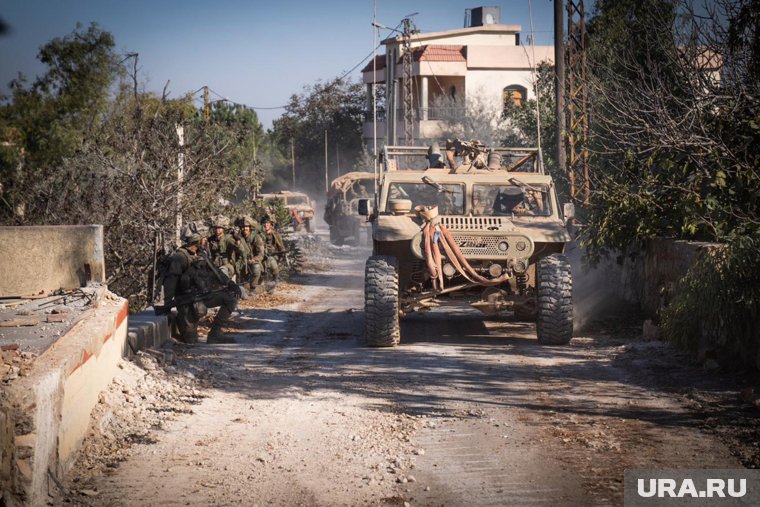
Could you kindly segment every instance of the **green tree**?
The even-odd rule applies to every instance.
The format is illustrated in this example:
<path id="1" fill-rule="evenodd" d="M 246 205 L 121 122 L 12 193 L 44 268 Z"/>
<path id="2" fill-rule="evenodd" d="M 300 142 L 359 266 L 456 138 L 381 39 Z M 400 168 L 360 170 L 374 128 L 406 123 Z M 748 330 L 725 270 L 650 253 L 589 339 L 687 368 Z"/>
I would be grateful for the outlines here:
<path id="1" fill-rule="evenodd" d="M 335 79 L 328 82 L 306 86 L 301 94 L 292 96 L 282 117 L 273 122 L 272 136 L 275 144 L 285 160 L 290 160 L 291 140 L 294 147 L 296 162 L 298 168 L 297 185 L 300 189 L 323 192 L 325 132 L 328 140 L 328 158 L 331 171 L 330 178 L 335 177 L 336 152 L 340 153 L 340 165 L 344 167 L 352 167 L 362 148 L 362 132 L 365 109 L 365 95 L 363 85 L 343 79 Z M 280 167 L 280 172 L 290 175 L 290 165 Z M 289 181 L 289 177 L 282 175 L 282 180 Z"/>
<path id="2" fill-rule="evenodd" d="M 53 39 L 40 48 L 38 59 L 47 66 L 46 72 L 29 84 L 24 76 L 20 76 L 11 83 L 11 95 L 0 109 L 0 132 L 6 143 L 0 156 L 0 181 L 4 206 L 0 212 L 0 217 L 15 217 L 19 221 L 24 221 L 24 215 L 34 215 L 34 209 L 45 206 L 45 202 L 35 202 L 27 187 L 32 186 L 49 172 L 54 171 L 64 158 L 76 152 L 89 134 L 97 130 L 101 115 L 108 103 L 109 89 L 120 72 L 112 35 L 92 23 L 86 30 L 80 25 L 69 35 Z"/>

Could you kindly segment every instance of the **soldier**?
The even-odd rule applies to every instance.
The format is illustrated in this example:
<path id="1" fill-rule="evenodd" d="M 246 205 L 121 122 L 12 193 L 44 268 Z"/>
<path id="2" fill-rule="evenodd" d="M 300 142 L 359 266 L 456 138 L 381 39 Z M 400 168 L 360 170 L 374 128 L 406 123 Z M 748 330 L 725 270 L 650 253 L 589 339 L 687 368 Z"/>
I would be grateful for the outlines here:
<path id="1" fill-rule="evenodd" d="M 226 231 L 230 224 L 228 218 L 222 215 L 218 215 L 212 221 L 212 233 L 208 240 L 208 246 L 211 260 L 215 266 L 219 268 L 228 278 L 232 279 L 235 274 L 235 266 L 238 258 L 243 257 L 243 252 L 232 235 Z"/>
<path id="2" fill-rule="evenodd" d="M 475 190 L 473 193 L 473 202 L 472 211 L 473 215 L 478 216 L 484 215 L 491 211 L 491 207 L 488 204 L 484 198 L 483 194 L 483 190 Z"/>
<path id="3" fill-rule="evenodd" d="M 261 236 L 258 232 L 257 228 L 258 224 L 254 219 L 246 215 L 239 220 L 241 231 L 241 245 L 245 251 L 245 266 L 240 268 L 245 272 L 245 277 L 240 281 L 250 281 L 250 288 L 253 290 L 260 282 L 262 270 L 262 264 L 265 254 L 265 246 Z"/>
<path id="4" fill-rule="evenodd" d="M 279 273 L 279 269 L 276 256 L 284 255 L 286 250 L 282 239 L 279 233 L 275 231 L 270 217 L 266 214 L 261 221 L 264 227 L 265 235 L 264 239 L 265 249 L 265 253 L 264 264 L 268 272 L 276 279 Z"/>
<path id="5" fill-rule="evenodd" d="M 234 343 L 233 339 L 224 334 L 223 329 L 235 308 L 240 294 L 237 286 L 211 264 L 210 260 L 200 250 L 202 237 L 197 228 L 190 224 L 183 233 L 183 245 L 175 251 L 169 259 L 168 271 L 163 278 L 165 307 L 156 310 L 157 313 L 165 313 L 175 304 L 177 311 L 176 322 L 180 340 L 186 343 L 197 343 L 197 323 L 207 312 L 207 307 L 219 307 L 207 339 L 207 343 Z"/>

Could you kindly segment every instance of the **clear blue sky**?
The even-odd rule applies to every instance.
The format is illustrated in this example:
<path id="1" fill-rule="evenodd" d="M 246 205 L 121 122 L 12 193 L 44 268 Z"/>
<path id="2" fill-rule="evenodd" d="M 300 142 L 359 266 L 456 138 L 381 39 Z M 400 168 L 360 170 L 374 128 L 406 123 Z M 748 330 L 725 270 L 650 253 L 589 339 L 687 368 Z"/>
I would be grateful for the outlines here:
<path id="1" fill-rule="evenodd" d="M 0 93 L 7 93 L 7 84 L 20 71 L 32 78 L 43 70 L 35 58 L 39 47 L 52 38 L 70 33 L 78 21 L 86 25 L 93 21 L 114 35 L 119 52 L 138 52 L 142 79 L 147 81 L 147 89 L 160 93 L 168 79 L 172 98 L 205 86 L 234 101 L 256 107 L 283 106 L 292 94 L 301 92 L 304 85 L 337 77 L 350 69 L 373 50 L 373 0 L 215 0 L 0 0 L 0 18 L 12 29 L 0 38 Z M 456 0 L 377 0 L 377 21 L 393 28 L 405 16 L 415 12 L 414 20 L 419 30 L 426 32 L 462 28 L 466 8 L 497 5 L 501 8 L 501 23 L 522 25 L 522 41 L 526 40 L 530 30 L 529 1 L 508 0 L 483 2 Z M 553 3 L 549 0 L 532 0 L 532 10 L 536 44 L 553 44 Z M 259 116 L 266 129 L 283 111 L 258 109 Z M 359 76 L 358 69 L 350 75 L 356 80 Z"/>

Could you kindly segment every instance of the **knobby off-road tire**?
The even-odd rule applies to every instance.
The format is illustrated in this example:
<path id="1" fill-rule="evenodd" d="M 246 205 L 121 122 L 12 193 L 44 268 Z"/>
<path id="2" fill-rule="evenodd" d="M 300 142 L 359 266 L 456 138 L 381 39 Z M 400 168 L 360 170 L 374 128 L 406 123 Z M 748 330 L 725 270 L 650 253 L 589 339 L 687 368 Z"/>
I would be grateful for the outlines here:
<path id="1" fill-rule="evenodd" d="M 373 347 L 391 347 L 396 345 L 400 342 L 398 280 L 398 262 L 396 258 L 391 256 L 370 256 L 366 263 L 365 272 L 365 340 L 367 345 Z"/>
<path id="2" fill-rule="evenodd" d="M 537 319 L 537 335 L 539 343 L 549 345 L 563 345 L 569 343 L 572 337 L 573 325 L 572 294 L 572 277 L 570 264 L 564 255 L 553 254 L 540 260 L 537 266 L 537 296 L 538 300 Z"/>
<path id="3" fill-rule="evenodd" d="M 343 245 L 344 239 L 340 234 L 337 228 L 337 226 L 330 226 L 330 240 L 333 245 L 339 246 Z"/>

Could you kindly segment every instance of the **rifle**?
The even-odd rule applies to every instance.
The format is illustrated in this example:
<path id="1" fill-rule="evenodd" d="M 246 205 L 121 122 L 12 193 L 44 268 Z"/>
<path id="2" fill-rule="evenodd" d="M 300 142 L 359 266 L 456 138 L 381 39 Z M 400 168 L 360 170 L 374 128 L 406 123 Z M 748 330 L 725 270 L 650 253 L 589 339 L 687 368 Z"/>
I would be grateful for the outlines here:
<path id="1" fill-rule="evenodd" d="M 217 295 L 228 293 L 239 298 L 241 293 L 230 286 L 229 286 L 218 289 L 215 289 L 203 292 L 197 292 L 179 295 L 162 305 L 154 305 L 154 313 L 157 315 L 165 315 L 169 313 L 172 308 L 185 305 L 188 305 L 203 301 L 208 298 Z"/>

